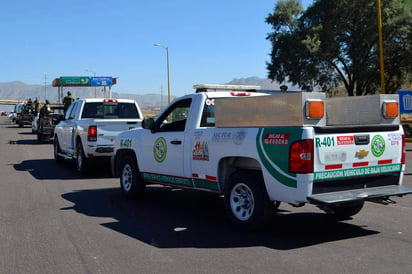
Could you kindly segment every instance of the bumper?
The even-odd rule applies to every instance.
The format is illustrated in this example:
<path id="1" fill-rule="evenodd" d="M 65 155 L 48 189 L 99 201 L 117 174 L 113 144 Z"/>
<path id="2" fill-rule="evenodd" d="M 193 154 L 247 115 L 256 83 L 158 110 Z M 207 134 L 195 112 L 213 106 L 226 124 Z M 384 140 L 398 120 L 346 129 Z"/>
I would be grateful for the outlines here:
<path id="1" fill-rule="evenodd" d="M 412 188 L 401 185 L 393 185 L 389 186 L 385 186 L 372 188 L 350 190 L 338 192 L 334 192 L 317 194 L 312 195 L 307 198 L 311 203 L 321 205 L 338 203 L 354 201 L 359 200 L 364 200 L 366 201 L 379 199 L 392 196 L 400 196 L 412 193 Z"/>
<path id="2" fill-rule="evenodd" d="M 113 150 L 114 152 L 113 146 L 99 146 L 89 145 L 87 149 L 87 153 L 89 158 L 96 157 L 111 157 L 113 154 Z"/>

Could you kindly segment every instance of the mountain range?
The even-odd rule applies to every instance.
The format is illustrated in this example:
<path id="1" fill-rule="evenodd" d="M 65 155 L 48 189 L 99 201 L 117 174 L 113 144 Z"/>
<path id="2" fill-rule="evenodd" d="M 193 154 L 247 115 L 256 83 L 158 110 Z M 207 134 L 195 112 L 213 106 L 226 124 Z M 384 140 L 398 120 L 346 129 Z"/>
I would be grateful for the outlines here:
<path id="1" fill-rule="evenodd" d="M 0 83 L 0 99 L 7 99 L 26 100 L 30 98 L 33 100 L 37 97 L 43 101 L 45 97 L 52 102 L 58 102 L 58 95 L 57 88 L 50 85 L 29 84 L 18 81 Z M 158 109 L 165 105 L 167 101 L 167 94 L 164 95 L 151 93 L 147 94 L 133 94 L 113 92 L 113 98 L 128 98 L 137 100 L 142 109 L 151 109 L 156 108 Z M 259 85 L 264 90 L 279 90 L 279 84 L 273 82 L 269 79 L 264 79 L 257 77 L 250 77 L 246 78 L 236 78 L 224 84 L 243 85 Z M 67 90 L 72 90 L 73 96 L 77 98 L 81 98 L 94 97 L 94 89 L 89 87 L 64 88 L 64 96 Z M 105 97 L 100 87 L 96 88 L 97 97 Z M 108 89 L 106 92 L 106 96 L 108 96 Z"/>

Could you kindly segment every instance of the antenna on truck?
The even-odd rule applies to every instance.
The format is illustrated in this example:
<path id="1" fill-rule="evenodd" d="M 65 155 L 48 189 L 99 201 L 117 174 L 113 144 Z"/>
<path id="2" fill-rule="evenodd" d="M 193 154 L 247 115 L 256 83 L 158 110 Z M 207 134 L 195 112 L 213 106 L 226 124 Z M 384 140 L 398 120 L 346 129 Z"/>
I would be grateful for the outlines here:
<path id="1" fill-rule="evenodd" d="M 211 84 L 196 84 L 198 85 L 193 85 L 193 89 L 195 89 L 197 93 L 201 92 L 216 91 L 241 91 L 256 92 L 256 91 L 261 89 L 261 86 L 255 85 L 231 85 Z"/>

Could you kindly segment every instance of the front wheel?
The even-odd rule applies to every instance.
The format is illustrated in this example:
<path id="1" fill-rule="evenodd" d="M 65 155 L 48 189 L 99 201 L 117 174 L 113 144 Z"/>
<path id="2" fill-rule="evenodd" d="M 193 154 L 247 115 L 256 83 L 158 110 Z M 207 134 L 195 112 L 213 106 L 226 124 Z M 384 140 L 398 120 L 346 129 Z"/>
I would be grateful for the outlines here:
<path id="1" fill-rule="evenodd" d="M 120 186 L 122 191 L 127 197 L 132 198 L 137 198 L 142 196 L 145 190 L 145 185 L 137 165 L 131 156 L 126 156 L 121 159 L 119 167 L 120 175 Z"/>
<path id="2" fill-rule="evenodd" d="M 238 171 L 231 175 L 229 179 L 228 185 L 225 189 L 224 197 L 225 209 L 230 220 L 236 225 L 243 228 L 250 229 L 256 228 L 264 224 L 268 219 L 271 214 L 271 211 L 274 211 L 273 206 L 270 201 L 264 186 L 263 178 L 261 174 L 257 172 L 245 171 Z"/>

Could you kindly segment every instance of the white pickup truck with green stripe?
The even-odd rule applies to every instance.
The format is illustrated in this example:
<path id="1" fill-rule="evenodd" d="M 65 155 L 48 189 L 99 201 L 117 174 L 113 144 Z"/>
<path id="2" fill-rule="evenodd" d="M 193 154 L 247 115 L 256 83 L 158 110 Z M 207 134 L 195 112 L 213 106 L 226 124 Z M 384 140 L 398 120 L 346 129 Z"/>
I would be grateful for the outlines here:
<path id="1" fill-rule="evenodd" d="M 197 92 L 176 99 L 155 118 L 143 119 L 142 127 L 119 134 L 115 141 L 112 165 L 114 175 L 120 178 L 121 189 L 127 196 L 137 198 L 143 195 L 146 184 L 158 184 L 224 194 L 225 209 L 231 221 L 240 226 L 248 228 L 263 224 L 276 210 L 281 201 L 298 207 L 308 203 L 315 204 L 328 213 L 339 218 L 346 218 L 360 212 L 366 200 L 388 204 L 391 196 L 399 196 L 412 193 L 412 189 L 402 185 L 403 173 L 405 166 L 405 140 L 400 121 L 397 95 L 379 95 L 355 97 L 326 98 L 324 93 L 296 93 L 280 92 L 274 93 L 259 91 L 257 86 L 195 85 Z"/>

